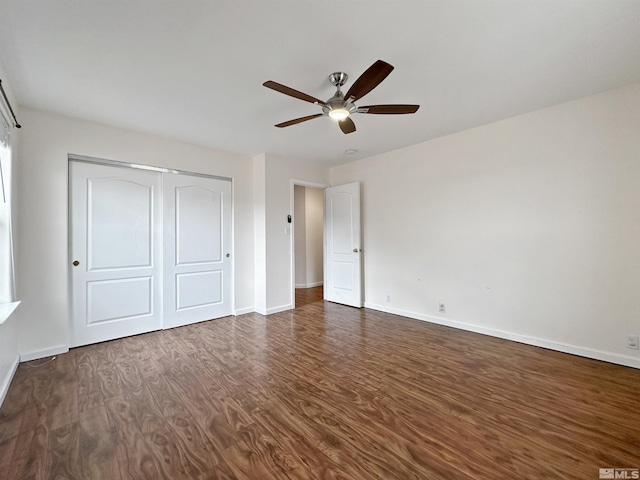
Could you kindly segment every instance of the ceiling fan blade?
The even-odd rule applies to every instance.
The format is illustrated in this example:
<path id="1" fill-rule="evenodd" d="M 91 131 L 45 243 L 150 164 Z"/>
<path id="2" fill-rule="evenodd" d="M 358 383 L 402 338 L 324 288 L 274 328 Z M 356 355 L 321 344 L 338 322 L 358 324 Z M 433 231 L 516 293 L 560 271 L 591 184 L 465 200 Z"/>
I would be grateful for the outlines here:
<path id="1" fill-rule="evenodd" d="M 275 125 L 275 127 L 281 128 L 286 127 L 307 121 L 316 118 L 323 116 L 323 114 L 321 113 L 295 119 Z"/>
<path id="2" fill-rule="evenodd" d="M 263 86 L 292 97 L 305 101 L 316 104 L 325 105 L 325 102 L 309 95 L 273 81 L 267 81 L 263 83 Z"/>
<path id="3" fill-rule="evenodd" d="M 356 127 L 353 121 L 350 117 L 346 117 L 346 118 L 340 121 L 339 122 L 340 129 L 341 129 L 344 134 L 348 134 L 356 131 Z"/>
<path id="4" fill-rule="evenodd" d="M 353 84 L 349 89 L 344 98 L 354 102 L 361 98 L 372 90 L 377 86 L 390 74 L 394 67 L 387 63 L 381 60 L 377 60 L 374 64 L 367 69 Z"/>
<path id="5" fill-rule="evenodd" d="M 410 114 L 414 113 L 419 109 L 420 105 L 396 104 L 391 104 L 387 105 L 377 105 L 358 107 L 358 113 L 375 114 Z"/>

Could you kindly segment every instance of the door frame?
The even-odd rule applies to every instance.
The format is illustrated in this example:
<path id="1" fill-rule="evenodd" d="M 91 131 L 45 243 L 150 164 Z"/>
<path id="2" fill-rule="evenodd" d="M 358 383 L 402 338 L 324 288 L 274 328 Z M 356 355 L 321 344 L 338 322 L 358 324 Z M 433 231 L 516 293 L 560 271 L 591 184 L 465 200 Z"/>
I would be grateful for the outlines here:
<path id="1" fill-rule="evenodd" d="M 329 187 L 329 185 L 318 183 L 294 179 L 290 179 L 290 210 L 293 221 L 289 224 L 290 232 L 290 275 L 291 297 L 291 301 L 292 309 L 295 309 L 295 248 L 295 218 L 294 214 L 295 206 L 295 186 L 300 186 L 314 188 L 323 190 L 323 197 L 324 195 L 324 190 Z M 324 262 L 325 252 L 326 246 L 323 237 L 323 266 Z M 325 214 L 323 200 L 323 219 Z"/>
<path id="2" fill-rule="evenodd" d="M 231 289 L 231 309 L 232 315 L 236 315 L 235 298 L 235 208 L 234 196 L 235 190 L 235 183 L 233 177 L 228 177 L 184 170 L 134 163 L 130 162 L 107 159 L 76 154 L 67 154 L 67 209 L 68 213 L 67 228 L 69 238 L 67 252 L 67 264 L 71 270 L 72 253 L 71 248 L 71 193 L 70 189 L 71 183 L 71 173 L 70 162 L 74 161 L 116 167 L 128 168 L 146 170 L 169 174 L 186 175 L 222 180 L 231 182 L 231 243 L 230 247 L 231 259 L 231 277 L 230 281 Z M 73 292 L 72 275 L 68 274 L 68 294 L 69 304 L 71 305 Z M 74 315 L 69 315 L 68 328 L 69 338 L 73 327 Z M 163 215 L 163 207 L 162 202 L 159 206 Z M 162 329 L 165 330 L 164 319 Z M 160 241 L 162 245 L 164 243 L 161 237 Z M 164 267 L 161 272 L 164 274 Z"/>

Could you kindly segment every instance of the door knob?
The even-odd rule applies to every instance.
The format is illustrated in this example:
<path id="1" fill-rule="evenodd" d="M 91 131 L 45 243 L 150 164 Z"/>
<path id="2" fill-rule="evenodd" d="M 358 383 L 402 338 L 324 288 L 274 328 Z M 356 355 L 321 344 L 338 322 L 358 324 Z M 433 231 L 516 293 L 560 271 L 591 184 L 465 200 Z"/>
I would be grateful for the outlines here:
<path id="1" fill-rule="evenodd" d="M 358 251 L 358 248 L 354 248 L 353 251 L 354 253 L 358 253 L 359 249 Z"/>
<path id="2" fill-rule="evenodd" d="M 73 266 L 77 266 L 76 267 L 80 264 L 80 262 L 76 260 L 74 261 L 73 262 Z"/>
<path id="3" fill-rule="evenodd" d="M 226 256 L 228 259 L 230 257 L 230 253 L 227 253 Z"/>

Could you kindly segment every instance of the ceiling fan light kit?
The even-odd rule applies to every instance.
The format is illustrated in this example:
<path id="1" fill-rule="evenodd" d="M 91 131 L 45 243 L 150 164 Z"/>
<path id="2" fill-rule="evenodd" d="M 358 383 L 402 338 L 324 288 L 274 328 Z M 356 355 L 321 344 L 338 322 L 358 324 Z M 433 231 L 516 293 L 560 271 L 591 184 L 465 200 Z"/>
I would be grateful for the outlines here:
<path id="1" fill-rule="evenodd" d="M 301 100 L 321 106 L 323 113 L 303 117 L 274 125 L 280 129 L 322 116 L 328 116 L 332 119 L 337 121 L 343 133 L 348 134 L 357 130 L 351 116 L 356 113 L 371 114 L 384 114 L 391 115 L 415 113 L 419 109 L 419 105 L 398 104 L 357 107 L 354 103 L 376 87 L 390 74 L 394 67 L 379 59 L 357 79 L 345 94 L 340 89 L 348 81 L 348 75 L 343 72 L 335 72 L 329 75 L 329 81 L 336 89 L 336 93 L 325 102 L 309 95 L 273 81 L 267 81 L 262 85 L 266 87 Z"/>
<path id="2" fill-rule="evenodd" d="M 336 109 L 332 109 L 328 110 L 328 114 L 330 118 L 337 121 L 341 121 L 343 120 L 350 115 L 350 111 L 344 108 L 334 108 Z"/>

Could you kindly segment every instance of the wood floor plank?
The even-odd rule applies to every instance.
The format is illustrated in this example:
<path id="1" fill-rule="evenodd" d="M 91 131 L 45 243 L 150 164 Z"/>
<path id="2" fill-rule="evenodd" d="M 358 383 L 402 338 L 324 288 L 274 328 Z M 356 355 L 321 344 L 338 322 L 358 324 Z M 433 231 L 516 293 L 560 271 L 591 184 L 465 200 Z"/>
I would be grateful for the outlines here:
<path id="1" fill-rule="evenodd" d="M 259 411 L 255 412 L 257 423 L 267 430 L 273 437 L 278 439 L 281 443 L 295 458 L 298 464 L 303 465 L 308 472 L 313 472 L 316 477 L 324 479 L 342 478 L 348 472 L 353 479 L 354 472 L 347 468 L 345 472 L 337 466 L 313 441 L 314 436 L 312 431 L 302 422 L 279 402 L 267 404 Z"/>
<path id="2" fill-rule="evenodd" d="M 51 417 L 52 421 L 50 427 L 54 430 L 58 428 L 76 423 L 78 419 L 79 407 L 77 369 L 76 356 L 74 350 L 63 354 L 58 355 L 52 363 L 54 369 L 54 383 L 50 396 L 45 402 L 51 406 Z"/>
<path id="3" fill-rule="evenodd" d="M 110 425 L 116 436 L 116 454 L 122 479 L 131 479 L 136 480 L 143 479 L 154 480 L 165 477 L 160 474 L 155 458 L 140 429 L 137 421 L 132 412 L 131 404 L 125 395 L 108 399 L 105 404 Z"/>
<path id="4" fill-rule="evenodd" d="M 5 400 L 16 409 L 20 410 L 38 405 L 48 400 L 53 390 L 56 377 L 55 366 L 55 357 L 50 357 L 20 364 L 17 371 Z"/>
<path id="5" fill-rule="evenodd" d="M 48 473 L 48 478 L 61 479 L 69 479 L 84 478 L 88 477 L 82 471 L 82 466 L 79 460 L 79 427 L 77 423 L 73 423 L 61 427 L 50 432 L 47 445 L 49 464 L 44 466 L 40 474 Z"/>
<path id="6" fill-rule="evenodd" d="M 31 393 L 33 389 L 34 380 L 29 368 L 24 364 L 20 364 L 17 369 L 0 410 L 0 420 L 2 420 L 2 426 L 0 426 L 0 432 L 4 432 L 15 431 L 15 427 L 9 427 L 4 425 L 5 421 L 14 421 L 21 418 L 17 414 L 34 405 Z"/>
<path id="7" fill-rule="evenodd" d="M 148 338 L 144 335 L 138 335 L 128 338 L 122 339 L 123 346 L 127 356 L 131 358 L 135 364 L 139 373 L 143 377 L 159 373 L 159 369 L 153 358 L 154 356 L 154 349 L 150 347 Z"/>
<path id="8" fill-rule="evenodd" d="M 238 478 L 227 464 L 224 462 L 218 464 L 215 469 L 202 475 L 198 480 L 238 480 Z"/>
<path id="9" fill-rule="evenodd" d="M 135 361 L 126 355 L 124 355 L 113 361 L 118 371 L 119 377 L 122 385 L 125 390 L 126 391 L 139 389 L 143 383 L 143 379 L 135 362 Z"/>
<path id="10" fill-rule="evenodd" d="M 77 353 L 77 368 L 78 406 L 79 412 L 84 412 L 94 408 L 104 406 L 104 396 L 97 370 L 97 359 L 90 346 L 83 349 L 79 349 Z"/>
<path id="11" fill-rule="evenodd" d="M 249 445 L 241 440 L 223 452 L 224 459 L 239 480 L 253 480 L 257 478 L 268 480 L 278 480 L 286 478 L 303 480 L 312 478 L 283 451 L 271 437 L 261 436 Z"/>
<path id="12" fill-rule="evenodd" d="M 80 456 L 79 460 L 84 474 L 87 478 L 98 480 L 121 480 L 121 475 L 116 455 L 117 447 L 117 430 L 111 428 L 105 407 L 100 406 L 90 411 L 84 411 L 79 414 L 80 441 Z"/>
<path id="13" fill-rule="evenodd" d="M 209 437 L 213 440 L 217 451 L 221 451 L 228 446 L 228 442 L 218 442 L 219 438 L 233 438 L 233 433 L 230 428 L 225 425 L 218 427 L 214 425 L 218 417 L 220 417 L 220 407 L 213 402 L 210 394 L 207 388 L 210 379 L 202 374 L 198 369 L 193 369 L 181 370 L 179 366 L 174 366 L 167 369 L 164 375 L 170 383 L 176 395 L 180 397 L 182 404 L 205 428 Z M 189 372 L 194 372 L 190 376 Z"/>
<path id="14" fill-rule="evenodd" d="M 21 479 L 75 478 L 120 480 L 131 479 L 382 479 L 580 479 L 597 478 L 599 468 L 640 467 L 640 371 L 366 309 L 356 309 L 323 301 L 321 287 L 296 291 L 296 310 L 264 316 L 253 313 L 78 348 L 60 356 L 20 364 L 0 412 L 0 478 Z"/>
<path id="15" fill-rule="evenodd" d="M 160 375 L 147 377 L 146 382 L 168 425 L 175 434 L 175 446 L 179 450 L 180 464 L 192 466 L 190 474 L 194 477 L 212 470 L 218 463 L 222 463 L 220 453 L 207 434 L 206 427 L 189 410 L 189 403 L 183 402 L 181 397 L 175 391 L 164 377 Z"/>
<path id="16" fill-rule="evenodd" d="M 102 357 L 97 360 L 96 370 L 99 381 L 102 394 L 105 399 L 108 399 L 120 396 L 124 394 L 126 389 L 122 382 L 121 375 L 116 364 L 110 361 L 106 357 Z"/>
<path id="17" fill-rule="evenodd" d="M 47 478 L 48 472 L 47 468 L 51 463 L 51 452 L 48 447 L 49 441 L 49 431 L 47 427 L 40 422 L 34 422 L 34 428 L 30 428 L 21 433 L 17 436 L 8 477 L 12 479 L 42 479 Z"/>
<path id="18" fill-rule="evenodd" d="M 155 459 L 160 475 L 164 478 L 193 478 L 205 472 L 209 466 L 205 460 L 191 454 L 182 442 L 178 432 L 172 429 L 163 414 L 155 399 L 151 394 L 146 384 L 141 384 L 138 389 L 130 389 L 127 395 L 130 400 L 130 407 L 132 416 L 143 435 Z"/>
<path id="19" fill-rule="evenodd" d="M 369 421 L 363 424 L 351 420 L 344 411 L 328 408 L 331 404 L 330 397 L 323 398 L 300 388 L 285 388 L 279 398 L 286 408 L 295 412 L 299 422 L 303 422 L 310 427 L 309 431 L 319 449 L 326 455 L 341 469 L 353 471 L 354 478 L 367 477 L 379 479 L 396 478 L 436 478 L 434 477 L 421 477 L 414 465 L 406 463 L 395 451 L 395 443 L 407 441 L 402 438 L 387 437 L 378 431 L 378 426 Z M 464 478 L 454 467 L 450 467 L 456 477 Z M 358 466 L 351 463 L 357 458 L 361 462 Z"/>
<path id="20" fill-rule="evenodd" d="M 18 435 L 22 423 L 24 419 L 24 410 L 18 408 L 15 404 L 15 400 L 5 400 L 5 404 L 0 412 L 0 443 L 6 442 Z"/>
<path id="21" fill-rule="evenodd" d="M 0 442 L 0 472 L 8 472 L 10 468 L 14 450 L 16 442 L 16 437 L 14 436 Z"/>

